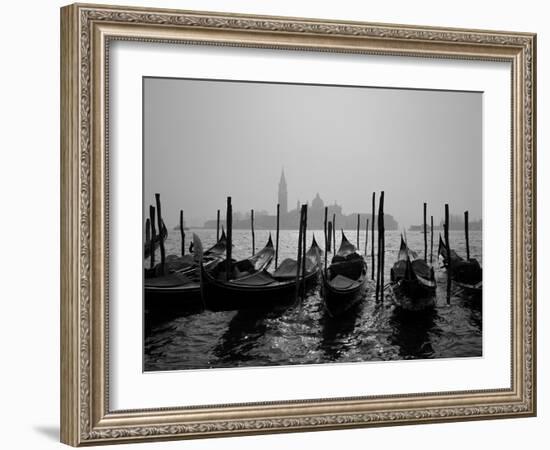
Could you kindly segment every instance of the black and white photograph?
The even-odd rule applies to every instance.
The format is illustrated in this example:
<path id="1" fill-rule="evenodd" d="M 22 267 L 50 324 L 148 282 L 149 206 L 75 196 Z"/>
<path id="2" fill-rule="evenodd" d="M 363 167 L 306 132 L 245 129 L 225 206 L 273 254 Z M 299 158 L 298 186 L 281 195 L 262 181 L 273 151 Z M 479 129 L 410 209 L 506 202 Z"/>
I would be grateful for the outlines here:
<path id="1" fill-rule="evenodd" d="M 417 359 L 482 357 L 482 92 L 217 80 L 143 77 L 143 120 L 144 362 L 145 372 L 178 370 L 346 363 Z"/>

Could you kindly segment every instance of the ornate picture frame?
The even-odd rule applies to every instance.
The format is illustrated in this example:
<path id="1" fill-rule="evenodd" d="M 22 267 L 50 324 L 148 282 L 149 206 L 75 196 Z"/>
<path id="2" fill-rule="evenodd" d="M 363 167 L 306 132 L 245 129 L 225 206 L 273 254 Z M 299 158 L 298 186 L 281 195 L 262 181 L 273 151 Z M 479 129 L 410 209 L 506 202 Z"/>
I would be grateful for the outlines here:
<path id="1" fill-rule="evenodd" d="M 169 439 L 177 439 L 393 425 L 535 416 L 536 410 L 536 35 L 528 33 L 441 28 L 217 13 L 76 4 L 61 8 L 61 441 L 73 446 Z M 507 62 L 511 65 L 511 154 L 512 160 L 511 187 L 511 262 L 511 384 L 509 388 L 381 396 L 281 401 L 222 405 L 115 411 L 109 407 L 109 311 L 108 292 L 109 280 L 108 199 L 109 173 L 108 68 L 110 43 L 118 40 L 343 53 Z"/>

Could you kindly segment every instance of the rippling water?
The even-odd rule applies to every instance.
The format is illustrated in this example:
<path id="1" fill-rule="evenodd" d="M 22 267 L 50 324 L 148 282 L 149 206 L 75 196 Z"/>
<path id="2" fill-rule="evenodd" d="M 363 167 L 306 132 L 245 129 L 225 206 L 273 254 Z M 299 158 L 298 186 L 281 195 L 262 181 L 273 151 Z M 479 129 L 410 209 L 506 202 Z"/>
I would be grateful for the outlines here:
<path id="1" fill-rule="evenodd" d="M 438 284 L 435 309 L 416 313 L 404 312 L 393 305 L 391 289 L 386 290 L 384 302 L 375 302 L 375 282 L 370 282 L 363 302 L 353 311 L 342 318 L 332 318 L 325 311 L 318 287 L 312 290 L 300 304 L 279 312 L 203 312 L 164 318 L 145 316 L 144 366 L 146 371 L 282 365 L 434 358 L 482 356 L 482 301 L 455 290 L 448 306 L 446 299 L 446 273 L 437 263 L 437 231 L 434 237 L 434 267 Z M 385 282 L 389 282 L 389 271 L 396 259 L 400 240 L 400 231 L 386 231 Z M 252 250 L 250 231 L 234 230 L 233 237 L 235 258 L 240 259 L 250 256 Z M 297 231 L 282 230 L 280 237 L 280 261 L 287 257 L 296 258 Z M 470 254 L 482 263 L 481 231 L 470 231 Z M 423 233 L 410 231 L 407 235 L 409 248 L 423 254 Z M 450 237 L 452 246 L 460 255 L 465 256 L 464 232 L 452 231 Z M 196 231 L 206 248 L 215 241 L 215 230 L 200 230 L 186 232 L 189 237 Z M 167 254 L 179 252 L 179 233 L 171 232 L 167 242 Z M 269 231 L 256 231 L 256 251 L 266 243 Z M 308 248 L 313 232 L 321 246 L 324 241 L 323 232 L 309 230 L 307 234 Z M 355 244 L 356 232 L 351 230 L 346 232 L 347 238 Z M 360 238 L 360 251 L 364 253 L 364 230 Z M 370 235 L 368 264 L 370 274 Z M 428 235 L 428 260 L 430 251 L 430 244 Z M 337 243 L 341 239 L 337 232 Z"/>

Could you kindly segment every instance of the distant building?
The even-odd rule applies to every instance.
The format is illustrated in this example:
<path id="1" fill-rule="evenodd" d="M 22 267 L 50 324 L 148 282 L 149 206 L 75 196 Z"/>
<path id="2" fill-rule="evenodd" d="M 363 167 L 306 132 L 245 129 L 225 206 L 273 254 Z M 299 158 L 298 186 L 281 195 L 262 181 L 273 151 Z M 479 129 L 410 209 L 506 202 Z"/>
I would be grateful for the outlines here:
<path id="1" fill-rule="evenodd" d="M 298 229 L 300 210 L 300 201 L 298 200 L 296 204 L 296 208 L 292 210 L 288 210 L 288 194 L 286 178 L 283 170 L 279 181 L 278 190 L 278 202 L 280 206 L 280 229 L 290 229 L 294 230 Z M 334 217 L 336 229 L 356 229 L 357 225 L 357 214 L 360 214 L 360 220 L 361 228 L 364 230 L 367 218 L 372 224 L 372 218 L 370 213 L 359 213 L 355 212 L 348 215 L 343 214 L 343 207 L 335 202 L 328 206 L 328 220 L 332 221 Z M 318 192 L 311 203 L 307 202 L 308 206 L 308 229 L 323 229 L 324 225 L 325 203 Z M 263 211 L 255 212 L 254 223 L 255 229 L 265 229 L 274 230 L 276 227 L 276 215 L 270 215 Z M 233 229 L 250 229 L 250 215 L 249 213 L 244 217 L 234 214 L 233 223 Z M 384 213 L 385 230 L 397 230 L 398 224 L 390 214 Z M 210 220 L 204 223 L 205 228 L 216 228 L 216 220 Z M 225 220 L 220 223 L 225 226 Z"/>
<path id="2" fill-rule="evenodd" d="M 464 230 L 465 227 L 464 218 L 462 215 L 453 215 L 451 214 L 449 218 L 450 225 L 448 230 Z M 469 220 L 469 230 L 478 231 L 482 230 L 482 220 L 481 219 L 477 220 Z M 441 220 L 440 225 L 441 229 L 445 228 L 444 227 L 444 220 Z"/>

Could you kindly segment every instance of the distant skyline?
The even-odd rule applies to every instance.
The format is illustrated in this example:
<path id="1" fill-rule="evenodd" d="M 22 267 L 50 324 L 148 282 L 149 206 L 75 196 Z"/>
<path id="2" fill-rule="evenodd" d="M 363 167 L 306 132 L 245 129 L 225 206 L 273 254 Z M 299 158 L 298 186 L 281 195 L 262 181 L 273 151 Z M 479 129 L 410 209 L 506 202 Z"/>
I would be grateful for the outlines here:
<path id="1" fill-rule="evenodd" d="M 467 209 L 473 221 L 482 217 L 482 93 L 370 88 L 152 78 L 144 78 L 144 213 L 154 201 L 154 192 L 161 192 L 164 220 L 169 227 L 178 222 L 179 209 L 183 209 L 187 226 L 202 226 L 206 220 L 215 219 L 218 208 L 224 217 L 226 197 L 232 195 L 234 211 L 246 213 L 252 209 L 275 214 L 281 170 L 285 171 L 288 195 L 288 209 L 294 209 L 298 201 L 311 203 L 318 192 L 328 206 L 337 201 L 343 213 L 370 212 L 372 191 L 385 191 L 385 211 L 395 217 L 401 229 L 422 222 L 422 202 L 428 202 L 428 216 L 433 215 L 435 224 L 443 217 L 444 203 L 449 202 L 452 214 L 460 214 Z"/>

